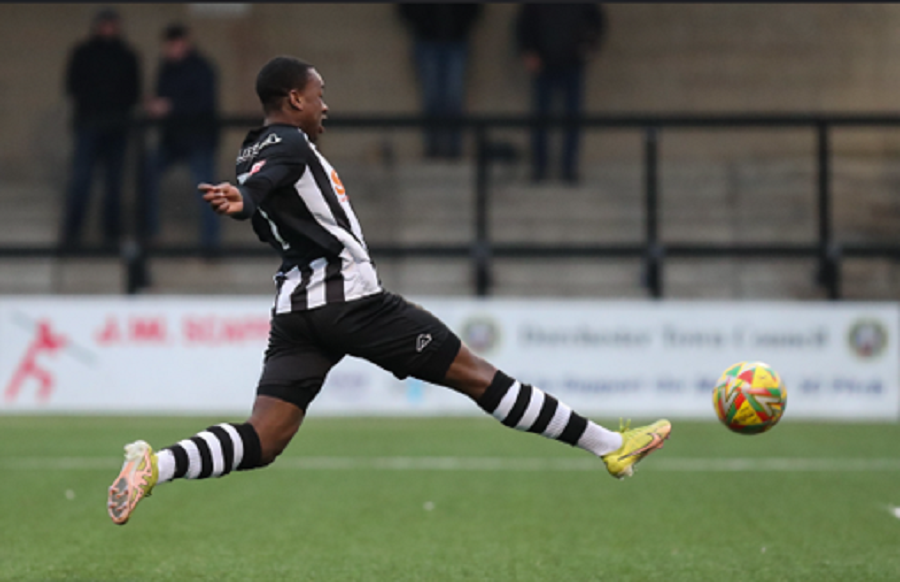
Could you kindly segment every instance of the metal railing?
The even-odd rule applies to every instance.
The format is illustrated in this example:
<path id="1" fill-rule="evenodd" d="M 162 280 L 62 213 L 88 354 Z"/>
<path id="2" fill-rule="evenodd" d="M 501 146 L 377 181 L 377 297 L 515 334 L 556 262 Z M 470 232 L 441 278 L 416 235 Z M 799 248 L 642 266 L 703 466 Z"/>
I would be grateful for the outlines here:
<path id="1" fill-rule="evenodd" d="M 900 115 L 808 114 L 648 115 L 631 114 L 590 116 L 579 118 L 536 118 L 529 116 L 471 116 L 455 119 L 437 119 L 418 116 L 333 116 L 327 122 L 329 129 L 411 129 L 433 127 L 457 128 L 475 133 L 474 238 L 469 244 L 443 245 L 369 245 L 374 258 L 470 258 L 474 276 L 474 294 L 485 297 L 491 293 L 492 258 L 633 258 L 644 262 L 643 282 L 651 298 L 664 297 L 663 271 L 666 258 L 815 258 L 818 262 L 817 280 L 831 300 L 841 298 L 841 263 L 844 258 L 900 258 L 900 245 L 853 244 L 836 241 L 833 233 L 831 136 L 833 128 L 877 128 L 900 127 Z M 660 135 L 669 130 L 807 129 L 815 136 L 816 194 L 817 240 L 806 244 L 670 244 L 662 242 L 659 235 L 659 204 L 662 194 L 659 171 Z M 494 161 L 491 132 L 499 129 L 573 126 L 589 129 L 629 129 L 641 132 L 643 143 L 644 241 L 632 244 L 558 244 L 494 243 L 489 232 L 490 168 Z M 120 257 L 126 269 L 125 293 L 138 293 L 146 283 L 147 263 L 155 258 L 202 257 L 204 250 L 197 245 L 149 245 L 139 227 L 134 238 L 119 248 L 102 247 L 71 249 L 55 245 L 31 246 L 0 245 L 0 258 Z M 272 256 L 273 251 L 263 246 L 224 245 L 220 249 L 221 256 L 234 257 Z M 261 123 L 258 116 L 235 116 L 219 119 L 222 129 L 250 128 Z M 143 159 L 146 132 L 154 123 L 143 120 L 134 124 L 138 160 Z M 140 169 L 136 176 L 138 192 L 144 186 Z"/>

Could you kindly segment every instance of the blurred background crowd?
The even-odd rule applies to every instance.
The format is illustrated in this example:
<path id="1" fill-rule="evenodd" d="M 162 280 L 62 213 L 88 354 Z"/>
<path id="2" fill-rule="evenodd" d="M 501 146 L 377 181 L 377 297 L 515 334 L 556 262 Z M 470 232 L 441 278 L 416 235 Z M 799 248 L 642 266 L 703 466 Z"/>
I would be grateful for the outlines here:
<path id="1" fill-rule="evenodd" d="M 660 4 L 136 4 L 6 4 L 0 7 L 0 202 L 0 246 L 14 249 L 0 256 L 0 293 L 116 293 L 122 289 L 122 268 L 115 258 L 135 246 L 195 248 L 197 256 L 161 257 L 143 287 L 156 293 L 263 293 L 272 261 L 246 260 L 219 249 L 255 245 L 250 230 L 215 217 L 197 199 L 195 183 L 233 178 L 233 159 L 245 131 L 261 116 L 252 85 L 259 67 L 276 54 L 290 54 L 311 61 L 325 78 L 332 119 L 419 116 L 425 119 L 491 117 L 525 120 L 526 124 L 493 124 L 486 138 L 492 158 L 485 215 L 478 217 L 478 137 L 468 125 L 345 125 L 330 129 L 320 147 L 340 170 L 371 244 L 409 248 L 438 244 L 465 246 L 489 232 L 492 244 L 644 244 L 646 232 L 646 135 L 641 127 L 566 126 L 558 132 L 526 125 L 529 118 L 751 114 L 894 114 L 900 79 L 899 7 L 888 4 L 752 5 Z M 816 134 L 804 125 L 777 127 L 664 127 L 658 138 L 659 240 L 665 244 L 815 244 L 818 239 Z M 900 220 L 900 136 L 891 124 L 840 127 L 830 133 L 830 236 L 844 243 L 895 244 Z M 823 296 L 817 257 L 718 258 L 670 261 L 665 277 L 669 297 L 819 298 Z M 593 257 L 567 256 L 496 259 L 492 265 L 492 292 L 503 295 L 642 297 L 643 262 L 621 257 Z M 396 252 L 378 262 L 386 284 L 404 293 L 471 294 L 473 277 L 468 257 L 428 258 Z M 862 298 L 895 298 L 899 273 L 892 259 L 844 262 L 844 296 Z M 28 245 L 99 251 L 66 258 L 13 252 Z"/>

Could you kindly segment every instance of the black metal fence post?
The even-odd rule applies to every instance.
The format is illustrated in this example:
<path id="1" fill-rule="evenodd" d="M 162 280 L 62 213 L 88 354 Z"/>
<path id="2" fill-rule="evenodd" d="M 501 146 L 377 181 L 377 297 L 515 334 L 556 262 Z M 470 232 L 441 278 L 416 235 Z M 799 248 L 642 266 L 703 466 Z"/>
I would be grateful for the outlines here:
<path id="1" fill-rule="evenodd" d="M 840 253 L 833 247 L 832 236 L 831 186 L 830 140 L 829 125 L 823 121 L 819 121 L 816 125 L 817 146 L 816 150 L 817 160 L 817 188 L 818 236 L 819 256 L 818 283 L 826 288 L 829 299 L 835 300 L 840 298 L 838 261 Z"/>
<path id="2" fill-rule="evenodd" d="M 125 269 L 125 292 L 130 295 L 137 294 L 148 282 L 148 269 L 146 253 L 146 248 L 148 237 L 146 216 L 147 204 L 146 196 L 147 130 L 147 124 L 143 122 L 137 122 L 132 127 L 135 155 L 135 197 L 133 211 L 133 225 L 134 239 L 122 246 L 121 254 Z"/>
<path id="3" fill-rule="evenodd" d="M 658 128 L 654 126 L 649 126 L 644 129 L 644 179 L 645 201 L 645 238 L 646 250 L 644 282 L 653 298 L 661 298 L 663 293 L 662 276 L 662 271 L 663 250 L 658 241 L 658 157 L 659 143 Z"/>
<path id="4" fill-rule="evenodd" d="M 490 155 L 487 131 L 484 125 L 478 124 L 475 129 L 476 152 L 475 191 L 475 206 L 474 210 L 475 236 L 472 253 L 474 265 L 475 288 L 477 296 L 482 297 L 490 295 L 491 279 L 491 254 L 488 224 L 489 173 Z"/>
<path id="5" fill-rule="evenodd" d="M 834 243 L 829 246 L 828 254 L 829 276 L 828 286 L 829 292 L 829 299 L 834 300 L 838 300 L 842 298 L 841 281 L 841 262 L 842 250 L 839 244 Z"/>

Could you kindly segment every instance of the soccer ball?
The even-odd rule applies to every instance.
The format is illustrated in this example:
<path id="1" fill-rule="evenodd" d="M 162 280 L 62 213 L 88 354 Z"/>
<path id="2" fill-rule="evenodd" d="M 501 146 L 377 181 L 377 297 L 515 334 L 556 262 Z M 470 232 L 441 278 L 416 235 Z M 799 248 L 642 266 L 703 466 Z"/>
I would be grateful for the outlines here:
<path id="1" fill-rule="evenodd" d="M 742 434 L 756 434 L 768 431 L 780 420 L 786 406 L 787 392 L 778 374 L 766 364 L 761 362 L 739 362 L 726 370 L 718 380 L 713 391 L 713 404 L 719 419 L 725 426 L 734 432 Z"/>

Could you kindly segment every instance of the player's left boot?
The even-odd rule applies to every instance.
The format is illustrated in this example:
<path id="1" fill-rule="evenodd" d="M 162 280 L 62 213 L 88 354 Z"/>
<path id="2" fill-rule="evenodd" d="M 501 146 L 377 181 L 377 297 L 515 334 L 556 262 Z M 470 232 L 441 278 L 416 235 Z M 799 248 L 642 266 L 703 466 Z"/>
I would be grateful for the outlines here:
<path id="1" fill-rule="evenodd" d="M 665 440 L 669 438 L 671 431 L 671 424 L 668 420 L 662 419 L 652 424 L 632 429 L 627 426 L 619 426 L 623 439 L 623 444 L 619 449 L 602 457 L 610 474 L 619 479 L 632 476 L 634 471 L 634 466 L 650 453 L 663 447 Z"/>
<path id="2" fill-rule="evenodd" d="M 110 487 L 108 495 L 108 513 L 114 523 L 121 525 L 126 523 L 139 501 L 145 497 L 149 496 L 158 479 L 157 457 L 150 445 L 144 441 L 139 440 L 125 446 L 125 461 L 119 475 Z"/>

